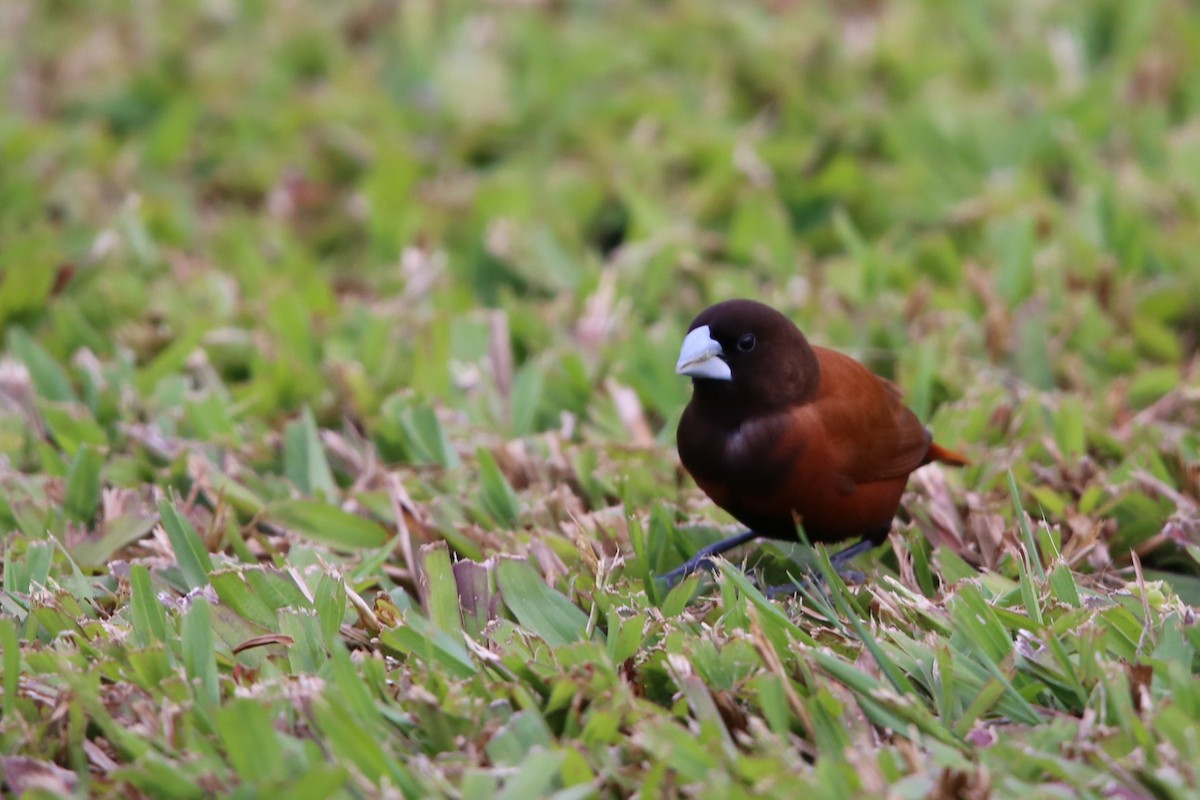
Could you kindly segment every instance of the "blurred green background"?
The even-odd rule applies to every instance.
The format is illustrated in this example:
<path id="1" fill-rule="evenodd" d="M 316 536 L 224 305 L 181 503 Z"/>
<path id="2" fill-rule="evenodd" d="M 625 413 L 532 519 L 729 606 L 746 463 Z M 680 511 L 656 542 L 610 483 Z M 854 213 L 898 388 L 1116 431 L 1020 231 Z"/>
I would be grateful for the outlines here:
<path id="1" fill-rule="evenodd" d="M 1193 263 L 1200 165 L 1195 21 L 1186 3 L 482 3 L 8 3 L 2 66 L 8 102 L 2 125 L 4 274 L 0 320 L 28 328 L 60 360 L 86 346 L 101 360 L 171 374 L 198 345 L 250 414 L 266 416 L 312 404 L 322 419 L 377 414 L 382 399 L 401 388 L 455 406 L 468 401 L 453 367 L 484 356 L 488 307 L 506 311 L 518 379 L 533 383 L 514 434 L 556 425 L 562 409 L 585 418 L 605 375 L 635 387 L 657 429 L 674 414 L 688 391 L 667 369 L 682 326 L 705 305 L 731 296 L 753 296 L 784 307 L 819 341 L 900 362 L 875 366 L 913 379 L 923 364 L 964 360 L 920 388 L 919 412 L 963 393 L 994 367 L 1035 388 L 1107 393 L 1122 376 L 1138 408 L 1172 389 L 1195 348 L 1200 272 Z M 56 273 L 69 267 L 75 277 L 51 300 Z"/>

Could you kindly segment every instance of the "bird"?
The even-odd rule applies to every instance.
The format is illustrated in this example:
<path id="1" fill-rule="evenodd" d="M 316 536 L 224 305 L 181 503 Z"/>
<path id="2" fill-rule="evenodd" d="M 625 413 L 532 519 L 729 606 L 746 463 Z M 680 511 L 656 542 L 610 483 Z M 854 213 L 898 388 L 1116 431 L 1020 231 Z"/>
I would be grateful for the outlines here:
<path id="1" fill-rule="evenodd" d="M 748 529 L 703 549 L 677 569 L 664 576 L 670 585 L 701 567 L 712 567 L 711 557 L 758 538 L 798 541 L 798 522 L 810 542 L 834 543 L 861 536 L 860 542 L 833 555 L 835 568 L 882 543 L 887 537 L 910 473 L 934 461 L 962 467 L 970 463 L 965 456 L 934 443 L 930 432 L 903 402 L 901 389 L 856 360 L 835 350 L 812 345 L 792 320 L 767 304 L 747 299 L 731 299 L 706 308 L 692 321 L 681 347 L 675 373 L 692 378 L 693 394 L 677 425 L 677 445 L 681 463 L 706 495 Z"/>

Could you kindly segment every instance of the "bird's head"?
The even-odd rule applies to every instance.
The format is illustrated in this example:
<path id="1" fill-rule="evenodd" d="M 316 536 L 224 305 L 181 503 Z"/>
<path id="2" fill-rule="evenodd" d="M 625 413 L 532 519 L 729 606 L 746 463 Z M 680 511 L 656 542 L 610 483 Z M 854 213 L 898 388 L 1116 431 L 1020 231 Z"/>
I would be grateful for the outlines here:
<path id="1" fill-rule="evenodd" d="M 755 409 L 781 407 L 802 402 L 815 392 L 819 375 L 819 368 L 815 354 L 802 333 L 790 319 L 769 306 L 752 300 L 739 299 L 726 301 L 710 307 L 694 319 L 683 342 L 675 373 L 691 377 L 698 396 L 702 393 L 729 399 L 738 398 L 739 402 Z"/>

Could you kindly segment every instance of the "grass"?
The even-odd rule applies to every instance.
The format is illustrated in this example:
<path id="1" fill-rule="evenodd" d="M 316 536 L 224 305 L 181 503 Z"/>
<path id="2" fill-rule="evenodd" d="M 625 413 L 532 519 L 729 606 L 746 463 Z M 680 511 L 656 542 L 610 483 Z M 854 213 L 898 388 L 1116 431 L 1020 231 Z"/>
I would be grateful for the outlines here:
<path id="1" fill-rule="evenodd" d="M 1200 577 L 1200 272 L 1194 265 L 1200 178 L 1200 21 L 1185 2 L 981 3 L 451 2 L 97 3 L 0 6 L 0 311 L 1 757 L 4 790 L 29 797 L 611 797 L 1186 798 L 1196 794 Z M 731 525 L 681 473 L 671 440 L 690 388 L 672 370 L 686 323 L 709 302 L 751 295 L 787 311 L 814 341 L 848 351 L 899 382 L 941 441 L 972 456 L 973 467 L 916 474 L 889 546 L 860 561 L 869 581 L 845 587 L 821 554 L 767 544 L 671 591 L 652 580 Z M 825 591 L 767 601 L 752 578 L 795 574 L 804 562 L 827 574 Z"/>

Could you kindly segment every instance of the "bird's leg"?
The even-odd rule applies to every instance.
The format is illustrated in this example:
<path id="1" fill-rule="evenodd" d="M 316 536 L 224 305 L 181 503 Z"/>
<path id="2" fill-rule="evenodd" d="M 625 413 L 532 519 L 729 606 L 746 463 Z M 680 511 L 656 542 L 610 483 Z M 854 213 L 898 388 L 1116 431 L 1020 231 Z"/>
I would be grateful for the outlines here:
<path id="1" fill-rule="evenodd" d="M 716 542 L 701 549 L 694 556 L 677 568 L 660 577 L 667 582 L 668 586 L 672 586 L 680 580 L 698 569 L 712 570 L 714 566 L 711 557 L 719 555 L 759 537 L 759 534 L 752 530 L 746 530 L 732 537 Z"/>
<path id="2" fill-rule="evenodd" d="M 853 582 L 861 582 L 866 579 L 862 572 L 846 569 L 845 565 L 856 557 L 875 548 L 878 544 L 873 538 L 867 537 L 854 544 L 839 551 L 830 557 L 830 561 L 836 572 L 846 580 Z"/>

